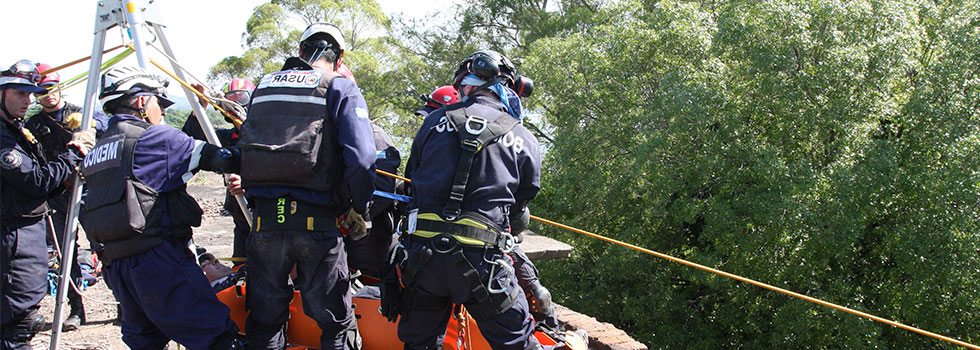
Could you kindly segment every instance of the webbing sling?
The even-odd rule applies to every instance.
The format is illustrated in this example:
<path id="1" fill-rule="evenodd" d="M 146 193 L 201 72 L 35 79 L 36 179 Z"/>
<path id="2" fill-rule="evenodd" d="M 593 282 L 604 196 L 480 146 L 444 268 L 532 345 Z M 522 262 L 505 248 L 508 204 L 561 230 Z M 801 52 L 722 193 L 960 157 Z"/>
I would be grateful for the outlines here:
<path id="1" fill-rule="evenodd" d="M 491 121 L 478 116 L 467 116 L 464 107 L 461 105 L 455 108 L 450 107 L 446 112 L 448 119 L 454 126 L 459 136 L 461 149 L 452 186 L 447 204 L 443 211 L 443 215 L 451 221 L 457 218 L 461 213 L 461 207 L 472 164 L 476 154 L 490 141 L 507 133 L 520 122 L 505 112 L 501 112 L 495 120 Z"/>

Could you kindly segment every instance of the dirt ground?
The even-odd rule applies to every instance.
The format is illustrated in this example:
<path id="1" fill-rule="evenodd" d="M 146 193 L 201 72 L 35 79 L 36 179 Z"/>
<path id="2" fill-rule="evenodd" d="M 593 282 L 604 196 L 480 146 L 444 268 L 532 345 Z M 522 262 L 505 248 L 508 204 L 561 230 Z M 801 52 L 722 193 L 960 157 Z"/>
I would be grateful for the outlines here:
<path id="1" fill-rule="evenodd" d="M 112 294 L 100 277 L 98 282 L 82 292 L 87 318 L 87 322 L 78 330 L 61 333 L 59 349 L 125 349 L 129 348 L 121 341 L 120 325 L 118 321 L 115 301 Z M 232 252 L 233 224 L 230 216 L 221 216 L 224 194 L 221 190 L 222 181 L 219 175 L 201 173 L 189 182 L 188 190 L 198 201 L 204 212 L 201 227 L 195 229 L 194 237 L 195 243 L 213 253 L 218 257 L 230 257 Z M 48 321 L 48 326 L 34 338 L 32 344 L 36 350 L 48 349 L 51 336 L 51 323 L 54 318 L 55 304 L 55 297 L 49 295 L 42 300 L 40 310 Z M 81 231 L 79 242 L 82 248 L 88 248 L 88 242 Z M 66 316 L 69 310 L 66 304 L 63 312 Z M 171 344 L 170 349 L 177 349 L 176 344 Z"/>

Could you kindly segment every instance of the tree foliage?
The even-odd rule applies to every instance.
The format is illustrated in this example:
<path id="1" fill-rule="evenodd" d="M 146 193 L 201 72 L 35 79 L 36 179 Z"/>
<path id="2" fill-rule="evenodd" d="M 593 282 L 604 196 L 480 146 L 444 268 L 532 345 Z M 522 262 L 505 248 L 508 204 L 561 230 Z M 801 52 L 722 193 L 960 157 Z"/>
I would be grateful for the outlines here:
<path id="1" fill-rule="evenodd" d="M 881 1 L 815 1 L 795 1 L 626 1 L 599 10 L 598 21 L 576 33 L 543 39 L 533 45 L 524 66 L 540 84 L 535 101 L 554 128 L 554 146 L 545 158 L 544 189 L 534 206 L 541 215 L 690 260 L 961 339 L 975 339 L 980 327 L 977 321 L 978 259 L 978 120 L 980 116 L 978 16 L 977 2 Z M 539 227 L 576 245 L 573 263 L 546 264 L 544 281 L 553 286 L 560 302 L 623 327 L 649 345 L 667 348 L 946 348 L 933 339 L 578 236 Z"/>

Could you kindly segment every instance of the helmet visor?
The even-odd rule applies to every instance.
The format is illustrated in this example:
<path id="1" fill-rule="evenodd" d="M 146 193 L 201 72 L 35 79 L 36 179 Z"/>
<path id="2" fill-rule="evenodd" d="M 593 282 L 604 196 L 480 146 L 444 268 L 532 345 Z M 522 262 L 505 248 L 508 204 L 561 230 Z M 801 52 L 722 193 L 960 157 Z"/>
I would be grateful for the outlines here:
<path id="1" fill-rule="evenodd" d="M 238 104 L 242 106 L 246 106 L 249 102 L 250 98 L 250 92 L 243 90 L 234 90 L 236 91 L 231 91 L 225 94 L 225 98 Z"/>

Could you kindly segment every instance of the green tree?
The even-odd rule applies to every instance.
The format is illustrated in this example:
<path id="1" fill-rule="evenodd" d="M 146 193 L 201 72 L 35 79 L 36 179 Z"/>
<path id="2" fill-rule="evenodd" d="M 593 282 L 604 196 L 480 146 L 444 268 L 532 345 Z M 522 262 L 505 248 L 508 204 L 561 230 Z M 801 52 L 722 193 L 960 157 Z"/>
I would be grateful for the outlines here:
<path id="1" fill-rule="evenodd" d="M 343 30 L 347 46 L 343 61 L 353 71 L 368 105 L 370 116 L 387 130 L 395 129 L 401 131 L 393 135 L 407 145 L 405 138 L 409 128 L 399 127 L 402 123 L 414 123 L 412 112 L 418 101 L 415 92 L 412 70 L 420 66 L 419 60 L 389 35 L 390 21 L 374 0 L 362 1 L 328 0 L 274 0 L 256 7 L 246 26 L 245 42 L 248 49 L 240 56 L 227 57 L 212 67 L 210 77 L 211 81 L 226 81 L 234 77 L 245 77 L 257 81 L 264 74 L 280 70 L 285 58 L 297 55 L 299 39 L 304 28 L 310 24 L 323 21 L 336 24 Z"/>
<path id="2" fill-rule="evenodd" d="M 978 2 L 812 1 L 627 1 L 602 8 L 588 25 L 531 43 L 524 68 L 539 84 L 533 101 L 554 129 L 554 143 L 544 161 L 544 190 L 533 206 L 538 214 L 653 249 L 968 341 L 978 333 L 976 290 L 980 289 L 978 220 L 980 82 L 976 81 L 980 59 Z M 932 339 L 582 237 L 538 227 L 578 247 L 572 263 L 543 264 L 544 279 L 561 303 L 618 325 L 654 348 L 946 348 Z"/>

